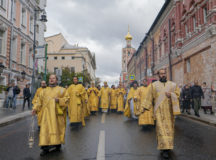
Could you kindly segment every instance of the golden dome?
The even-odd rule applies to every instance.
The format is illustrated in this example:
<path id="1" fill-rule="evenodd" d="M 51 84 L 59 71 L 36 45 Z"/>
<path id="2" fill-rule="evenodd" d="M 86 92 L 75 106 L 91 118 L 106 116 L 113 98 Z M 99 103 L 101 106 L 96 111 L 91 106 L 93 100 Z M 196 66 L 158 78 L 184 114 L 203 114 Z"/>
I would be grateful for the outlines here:
<path id="1" fill-rule="evenodd" d="M 128 27 L 128 32 L 126 36 L 125 35 L 125 40 L 132 40 L 133 37 L 131 36 L 129 30 L 129 25 Z"/>
<path id="2" fill-rule="evenodd" d="M 129 32 L 128 33 L 125 37 L 126 40 L 132 40 L 132 37 Z"/>

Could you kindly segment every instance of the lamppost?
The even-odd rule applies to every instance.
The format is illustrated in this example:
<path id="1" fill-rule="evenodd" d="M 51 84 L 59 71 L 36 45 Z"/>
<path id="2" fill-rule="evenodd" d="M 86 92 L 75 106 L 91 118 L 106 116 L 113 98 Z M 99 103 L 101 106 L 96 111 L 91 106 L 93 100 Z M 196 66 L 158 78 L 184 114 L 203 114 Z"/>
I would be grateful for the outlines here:
<path id="1" fill-rule="evenodd" d="M 33 66 L 32 81 L 31 90 L 33 94 L 35 91 L 35 87 L 34 89 L 35 85 L 35 62 L 36 46 L 36 31 L 37 23 L 36 25 L 37 17 L 37 13 L 42 12 L 44 13 L 41 15 L 41 19 L 37 20 L 43 22 L 47 22 L 46 14 L 44 9 L 35 9 L 34 12 L 34 35 L 33 50 Z M 31 95 L 34 96 L 34 94 Z"/>

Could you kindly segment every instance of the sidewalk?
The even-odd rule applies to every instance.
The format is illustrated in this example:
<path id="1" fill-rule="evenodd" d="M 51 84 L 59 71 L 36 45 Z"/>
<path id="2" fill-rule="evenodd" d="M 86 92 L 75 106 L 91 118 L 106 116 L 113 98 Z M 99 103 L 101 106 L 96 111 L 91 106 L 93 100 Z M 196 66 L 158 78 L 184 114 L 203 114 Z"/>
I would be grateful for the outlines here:
<path id="1" fill-rule="evenodd" d="M 26 108 L 28 108 L 27 105 L 24 111 L 22 111 L 22 106 L 17 106 L 16 110 L 5 108 L 0 108 L 0 127 L 3 126 L 10 124 L 26 117 L 31 116 L 31 111 Z"/>
<path id="2" fill-rule="evenodd" d="M 200 113 L 200 117 L 195 116 L 193 111 L 191 109 L 191 115 L 189 115 L 186 113 L 181 114 L 182 117 L 190 118 L 190 119 L 204 123 L 212 126 L 216 127 L 216 115 L 208 113 L 206 114 L 204 114 L 203 110 L 200 110 L 199 115 Z"/>

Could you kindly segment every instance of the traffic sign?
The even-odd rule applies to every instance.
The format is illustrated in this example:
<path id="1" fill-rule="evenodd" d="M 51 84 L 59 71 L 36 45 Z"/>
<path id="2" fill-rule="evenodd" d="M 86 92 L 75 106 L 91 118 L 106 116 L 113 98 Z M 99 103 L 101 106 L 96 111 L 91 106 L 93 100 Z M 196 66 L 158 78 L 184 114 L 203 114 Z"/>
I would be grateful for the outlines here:
<path id="1" fill-rule="evenodd" d="M 130 80 L 135 80 L 135 75 L 130 75 Z"/>
<path id="2" fill-rule="evenodd" d="M 78 82 L 83 82 L 83 77 L 78 77 Z"/>

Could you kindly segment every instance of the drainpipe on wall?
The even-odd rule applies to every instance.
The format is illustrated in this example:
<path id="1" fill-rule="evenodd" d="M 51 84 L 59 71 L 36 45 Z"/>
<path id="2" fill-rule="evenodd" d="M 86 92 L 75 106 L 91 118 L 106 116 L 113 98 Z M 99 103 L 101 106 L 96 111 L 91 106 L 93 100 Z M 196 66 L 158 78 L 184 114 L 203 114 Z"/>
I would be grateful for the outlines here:
<path id="1" fill-rule="evenodd" d="M 154 75 L 154 71 L 155 61 L 154 57 L 155 59 L 154 54 L 154 41 L 153 37 L 151 37 L 152 43 L 152 76 Z"/>
<path id="2" fill-rule="evenodd" d="M 170 79 L 172 82 L 172 70 L 171 57 L 172 50 L 171 47 L 171 21 L 169 18 L 169 58 L 168 56 L 169 60 L 169 71 Z"/>
<path id="3" fill-rule="evenodd" d="M 145 47 L 145 57 L 146 67 L 145 71 L 146 79 L 148 78 L 147 73 L 148 62 L 148 58 L 147 47 Z"/>
<path id="4" fill-rule="evenodd" d="M 10 40 L 10 44 L 9 59 L 9 71 L 13 70 L 12 69 L 12 49 L 13 35 L 13 29 L 14 31 L 13 26 L 13 10 L 14 0 L 11 0 L 11 19 L 10 20 L 12 25 L 11 26 L 11 31 Z M 10 82 L 11 76 L 11 74 L 9 74 L 8 78 L 8 82 Z"/>

